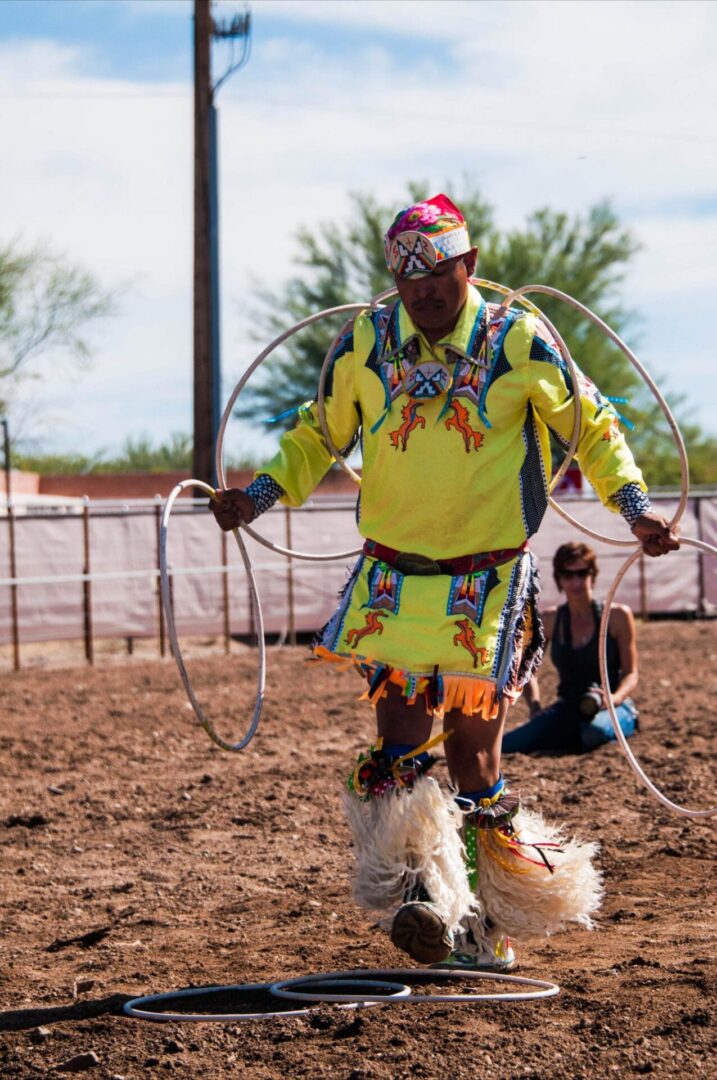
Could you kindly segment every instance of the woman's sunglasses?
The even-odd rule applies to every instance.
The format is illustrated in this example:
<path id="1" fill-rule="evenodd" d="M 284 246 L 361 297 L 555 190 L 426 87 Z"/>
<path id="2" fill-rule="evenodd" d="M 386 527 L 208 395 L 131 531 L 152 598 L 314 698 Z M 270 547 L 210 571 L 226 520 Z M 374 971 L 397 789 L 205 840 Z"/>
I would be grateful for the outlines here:
<path id="1" fill-rule="evenodd" d="M 592 574 L 591 568 L 585 568 L 572 570 L 566 569 L 561 570 L 559 576 L 563 578 L 571 578 L 576 577 L 581 579 L 585 579 Z"/>

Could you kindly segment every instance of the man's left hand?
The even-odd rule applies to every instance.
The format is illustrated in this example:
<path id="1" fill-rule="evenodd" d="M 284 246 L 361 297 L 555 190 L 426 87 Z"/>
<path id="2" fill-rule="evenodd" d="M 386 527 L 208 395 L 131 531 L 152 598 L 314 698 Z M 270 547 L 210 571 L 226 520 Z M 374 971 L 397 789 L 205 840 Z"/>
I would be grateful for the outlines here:
<path id="1" fill-rule="evenodd" d="M 679 549 L 678 530 L 670 528 L 669 523 L 660 515 L 652 511 L 640 516 L 632 527 L 632 532 L 640 542 L 643 550 L 646 555 L 653 557 L 664 555 L 671 551 Z"/>

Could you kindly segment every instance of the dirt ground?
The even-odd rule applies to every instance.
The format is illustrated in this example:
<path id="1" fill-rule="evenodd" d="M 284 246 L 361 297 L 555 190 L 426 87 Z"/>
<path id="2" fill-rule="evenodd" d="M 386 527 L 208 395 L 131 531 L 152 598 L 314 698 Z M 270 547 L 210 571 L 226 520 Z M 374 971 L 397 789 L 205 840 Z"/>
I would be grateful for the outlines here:
<path id="1" fill-rule="evenodd" d="M 0 996 L 0 1077 L 52 1076 L 60 1065 L 101 1078 L 248 1076 L 259 1080 L 330 1075 L 345 1080 L 496 1076 L 516 1078 L 659 1076 L 716 1077 L 715 820 L 688 821 L 660 806 L 637 782 L 614 744 L 586 757 L 513 757 L 506 772 L 525 800 L 600 845 L 608 893 L 596 931 L 576 930 L 519 947 L 520 973 L 560 983 L 560 996 L 525 1004 L 401 1005 L 350 1012 L 319 1004 L 301 1016 L 218 1024 L 152 1023 L 121 1015 L 127 998 L 192 986 L 263 983 L 304 973 L 410 965 L 350 899 L 350 840 L 339 810 L 339 789 L 354 757 L 371 739 L 372 710 L 356 701 L 361 686 L 355 676 L 306 663 L 305 648 L 270 652 L 266 709 L 258 734 L 247 751 L 233 756 L 217 750 L 192 718 L 174 663 L 136 658 L 89 667 L 33 668 L 0 677 L 2 894 Z M 642 730 L 632 743 L 649 775 L 674 799 L 695 808 L 716 803 L 713 730 L 717 623 L 659 622 L 640 627 Z M 255 655 L 239 646 L 234 656 L 197 657 L 190 663 L 196 690 L 225 735 L 239 736 L 252 709 Z M 223 1008 L 264 1012 L 278 1007 L 262 992 L 234 996 Z M 555 685 L 549 663 L 542 683 L 547 697 Z"/>

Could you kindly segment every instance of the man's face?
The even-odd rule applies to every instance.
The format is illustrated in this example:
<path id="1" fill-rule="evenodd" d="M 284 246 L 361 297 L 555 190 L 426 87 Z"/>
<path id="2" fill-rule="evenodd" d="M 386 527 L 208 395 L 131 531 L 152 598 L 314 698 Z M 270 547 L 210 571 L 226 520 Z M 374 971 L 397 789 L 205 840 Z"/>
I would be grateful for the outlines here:
<path id="1" fill-rule="evenodd" d="M 466 299 L 468 281 L 475 270 L 478 249 L 474 248 L 465 254 L 439 263 L 431 274 L 409 278 L 395 277 L 395 282 L 399 296 L 415 325 L 425 332 L 432 345 L 453 329 Z"/>

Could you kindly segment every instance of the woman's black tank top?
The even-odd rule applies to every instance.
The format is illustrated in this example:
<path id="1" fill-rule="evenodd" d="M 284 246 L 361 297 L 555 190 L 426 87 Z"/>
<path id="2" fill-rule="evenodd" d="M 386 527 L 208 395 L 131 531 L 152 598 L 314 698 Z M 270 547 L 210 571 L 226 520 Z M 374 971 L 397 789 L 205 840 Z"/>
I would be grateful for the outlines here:
<path id="1" fill-rule="evenodd" d="M 592 601 L 594 629 L 591 639 L 583 646 L 575 649 L 571 643 L 571 624 L 569 607 L 566 603 L 557 609 L 554 630 L 551 643 L 551 657 L 560 677 L 558 696 L 568 703 L 577 703 L 591 685 L 600 683 L 598 648 L 598 633 L 603 604 Z M 607 642 L 607 664 L 610 689 L 614 692 L 620 681 L 620 666 L 619 647 L 615 638 L 608 633 Z"/>

